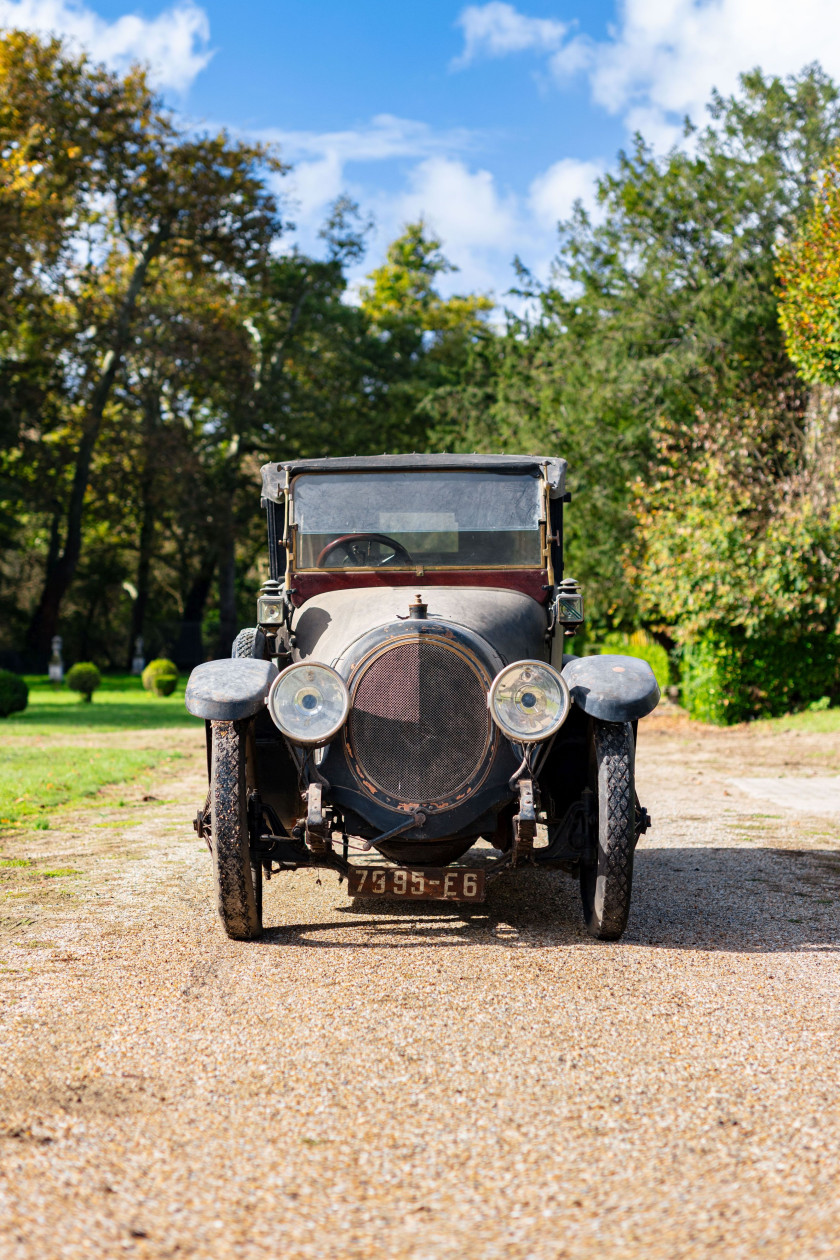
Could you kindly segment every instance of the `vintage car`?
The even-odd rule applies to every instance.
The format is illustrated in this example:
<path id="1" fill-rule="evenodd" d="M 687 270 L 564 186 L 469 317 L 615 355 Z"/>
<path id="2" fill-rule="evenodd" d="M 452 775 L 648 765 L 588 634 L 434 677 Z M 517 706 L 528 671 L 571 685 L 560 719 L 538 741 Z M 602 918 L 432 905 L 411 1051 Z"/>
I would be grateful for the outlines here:
<path id="1" fill-rule="evenodd" d="M 635 845 L 649 821 L 634 792 L 637 722 L 657 705 L 660 693 L 649 665 L 629 656 L 567 654 L 566 642 L 583 623 L 583 598 L 576 580 L 562 576 L 566 461 L 552 457 L 444 454 L 308 459 L 264 466 L 261 503 L 267 513 L 269 576 L 257 601 L 257 626 L 239 632 L 231 659 L 207 662 L 193 670 L 185 695 L 188 711 L 206 720 L 209 792 L 194 824 L 212 853 L 219 914 L 230 938 L 248 940 L 262 933 L 262 877 L 305 866 L 338 870 L 352 896 L 482 901 L 489 883 L 530 865 L 563 870 L 579 878 L 586 926 L 596 938 L 617 940 L 628 922 Z"/>

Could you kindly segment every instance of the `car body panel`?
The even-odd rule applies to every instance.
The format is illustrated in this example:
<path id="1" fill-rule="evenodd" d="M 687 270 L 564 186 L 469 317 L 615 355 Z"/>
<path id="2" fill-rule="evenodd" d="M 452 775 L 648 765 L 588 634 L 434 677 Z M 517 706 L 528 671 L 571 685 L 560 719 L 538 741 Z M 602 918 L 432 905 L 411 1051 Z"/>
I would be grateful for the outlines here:
<path id="1" fill-rule="evenodd" d="M 269 689 L 278 672 L 275 662 L 250 658 L 235 658 L 207 662 L 196 667 L 190 675 L 185 695 L 185 704 L 188 711 L 195 716 L 214 721 L 236 721 L 251 717 L 264 709 Z"/>
<path id="2" fill-rule="evenodd" d="M 546 604 L 550 587 L 547 570 L 538 568 L 483 568 L 431 570 L 418 566 L 413 570 L 390 567 L 386 569 L 330 570 L 294 570 L 291 579 L 292 589 L 291 596 L 294 606 L 301 607 L 315 596 L 345 590 L 357 591 L 380 589 L 384 586 L 405 588 L 434 587 L 484 588 L 494 590 L 506 589 L 524 595 L 541 604 Z"/>
<path id="3" fill-rule="evenodd" d="M 509 589 L 448 586 L 423 589 L 423 582 L 415 580 L 414 589 L 422 593 L 427 605 L 427 619 L 462 627 L 481 638 L 504 664 L 526 657 L 547 659 L 546 640 L 547 610 L 529 596 Z M 325 592 L 308 600 L 297 612 L 292 623 L 294 659 L 312 659 L 335 666 L 362 637 L 407 617 L 412 594 L 403 586 L 387 586 L 361 592 L 358 588 Z"/>
<path id="4" fill-rule="evenodd" d="M 604 654 L 599 656 L 577 658 L 567 664 L 562 671 L 574 703 L 589 716 L 610 722 L 628 722 L 635 721 L 649 714 L 659 702 L 660 691 L 651 667 L 647 662 L 634 657 Z"/>

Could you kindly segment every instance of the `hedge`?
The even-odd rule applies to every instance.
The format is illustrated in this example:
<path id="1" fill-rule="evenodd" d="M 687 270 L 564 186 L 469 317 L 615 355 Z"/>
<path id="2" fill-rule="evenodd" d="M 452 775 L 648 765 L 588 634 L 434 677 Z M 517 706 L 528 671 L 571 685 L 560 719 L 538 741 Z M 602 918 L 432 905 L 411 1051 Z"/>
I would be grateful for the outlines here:
<path id="1" fill-rule="evenodd" d="M 28 686 L 22 677 L 8 670 L 0 669 L 0 717 L 4 718 L 15 712 L 25 711 L 28 701 Z"/>
<path id="2" fill-rule="evenodd" d="M 798 633 L 788 625 L 770 627 L 762 636 L 748 636 L 737 630 L 716 628 L 684 647 L 681 656 L 681 699 L 691 718 L 725 726 L 760 717 L 774 717 L 803 708 L 815 702 L 840 696 L 840 635 Z"/>

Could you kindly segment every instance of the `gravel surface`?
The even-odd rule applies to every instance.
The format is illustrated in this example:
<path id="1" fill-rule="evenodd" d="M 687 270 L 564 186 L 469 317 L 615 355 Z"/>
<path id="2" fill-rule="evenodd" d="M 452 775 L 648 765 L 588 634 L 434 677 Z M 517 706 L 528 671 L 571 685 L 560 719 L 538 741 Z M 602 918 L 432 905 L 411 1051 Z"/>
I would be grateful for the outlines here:
<path id="1" fill-rule="evenodd" d="M 203 799 L 201 732 L 171 732 L 191 754 L 170 776 L 117 809 L 117 788 L 93 811 L 65 818 L 58 829 L 4 838 L 2 856 L 32 858 L 32 868 L 5 868 L 0 921 L 0 1255 L 5 1260 L 61 1257 L 524 1258 L 836 1257 L 840 1251 L 838 993 L 838 818 L 769 806 L 734 787 L 732 777 L 827 777 L 840 771 L 840 737 L 711 731 L 657 715 L 643 724 L 639 752 L 640 794 L 655 823 L 638 850 L 634 908 L 624 941 L 602 945 L 584 935 L 576 884 L 560 873 L 530 872 L 495 886 L 483 906 L 350 902 L 333 873 L 297 872 L 266 885 L 266 938 L 257 944 L 228 943 L 214 918 L 209 856 L 187 822 Z M 45 862 L 82 872 L 59 881 L 38 876 Z"/>

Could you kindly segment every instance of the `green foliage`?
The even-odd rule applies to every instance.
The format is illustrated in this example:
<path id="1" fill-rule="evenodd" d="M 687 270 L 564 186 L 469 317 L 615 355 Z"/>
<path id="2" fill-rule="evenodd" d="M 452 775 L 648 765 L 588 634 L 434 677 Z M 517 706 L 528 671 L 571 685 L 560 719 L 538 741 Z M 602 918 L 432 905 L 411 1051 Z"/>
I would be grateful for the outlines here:
<path id="1" fill-rule="evenodd" d="M 655 482 L 658 431 L 663 422 L 689 437 L 703 416 L 713 425 L 721 414 L 736 416 L 755 410 L 782 412 L 778 430 L 800 428 L 805 398 L 786 356 L 777 317 L 773 250 L 780 235 L 790 230 L 810 202 L 813 178 L 840 135 L 837 88 L 817 67 L 789 79 L 767 78 L 757 70 L 743 77 L 737 95 L 712 98 L 710 127 L 689 130 L 689 142 L 661 157 L 640 138 L 600 183 L 596 216 L 578 206 L 570 222 L 560 225 L 560 249 L 552 282 L 542 288 L 522 269 L 518 293 L 531 300 L 528 317 L 511 318 L 506 335 L 472 348 L 467 369 L 427 401 L 440 447 L 558 452 L 568 458 L 573 499 L 566 536 L 569 568 L 585 585 L 594 632 L 639 622 L 650 614 L 638 606 L 643 586 L 637 566 L 623 564 L 625 553 L 633 556 L 636 516 L 632 484 Z M 784 443 L 774 439 L 762 452 L 770 472 Z M 680 575 L 690 583 L 697 574 L 694 564 L 679 562 Z"/>
<path id="2" fill-rule="evenodd" d="M 661 432 L 660 461 L 648 485 L 640 486 L 637 510 L 642 551 L 635 577 L 643 612 L 679 640 L 696 639 L 722 623 L 742 630 L 749 636 L 762 636 L 763 627 L 778 620 L 796 624 L 805 633 L 834 632 L 840 567 L 840 505 L 822 493 L 818 472 L 796 451 L 802 440 L 772 411 L 768 414 L 718 416 L 708 422 L 700 420 L 687 440 L 673 430 Z"/>
<path id="3" fill-rule="evenodd" d="M 817 703 L 822 707 L 831 703 L 825 697 L 840 695 L 840 635 L 802 633 L 795 624 L 780 623 L 774 626 L 765 626 L 761 637 L 748 636 L 740 629 L 710 629 L 684 646 L 681 656 L 681 701 L 692 718 L 717 724 L 730 724 L 762 716 L 775 717 Z"/>
<path id="4" fill-rule="evenodd" d="M 0 717 L 5 718 L 11 714 L 25 710 L 28 702 L 28 686 L 22 677 L 10 671 L 0 669 Z"/>
<path id="5" fill-rule="evenodd" d="M 177 667 L 172 661 L 165 658 L 160 658 L 150 662 L 142 672 L 142 685 L 144 689 L 159 697 L 171 695 L 177 686 L 179 674 Z"/>
<path id="6" fill-rule="evenodd" d="M 653 672 L 661 693 L 665 693 L 670 683 L 670 664 L 667 650 L 660 644 L 645 630 L 637 630 L 630 634 L 619 632 L 612 632 L 604 635 L 600 642 L 601 652 L 626 655 L 647 661 Z"/>
<path id="7" fill-rule="evenodd" d="M 85 702 L 90 702 L 94 691 L 100 687 L 102 680 L 100 672 L 95 664 L 88 662 L 78 662 L 68 672 L 66 676 L 66 684 L 71 690 L 80 692 Z"/>
<path id="8" fill-rule="evenodd" d="M 266 459 L 417 449 L 503 450 L 566 455 L 574 501 L 564 520 L 568 569 L 584 583 L 594 637 L 642 623 L 685 653 L 684 684 L 701 711 L 726 716 L 766 705 L 749 662 L 784 626 L 804 644 L 835 634 L 840 569 L 836 376 L 840 368 L 840 110 L 836 86 L 815 66 L 786 81 L 750 72 L 732 97 L 712 96 L 709 124 L 661 156 L 639 138 L 600 182 L 596 214 L 578 208 L 561 228 L 554 274 L 541 286 L 517 263 L 517 310 L 501 329 L 486 320 L 492 302 L 484 295 L 441 296 L 440 280 L 454 269 L 423 222 L 408 225 L 369 276 L 359 302 L 347 302 L 347 270 L 362 259 L 368 225 L 347 197 L 335 202 L 322 231 L 324 258 L 276 247 L 284 231 L 274 188 L 284 168 L 267 149 L 187 128 L 154 94 L 141 70 L 115 74 L 53 40 L 6 31 L 0 35 L 0 611 L 5 648 L 28 646 L 32 668 L 44 666 L 58 621 L 68 654 L 124 669 L 137 635 L 149 653 L 189 664 L 211 649 L 224 656 L 265 572 L 264 522 L 256 509 L 255 472 Z M 833 691 L 786 687 L 784 662 L 763 655 L 764 664 L 779 671 L 779 693 L 808 704 Z M 779 317 L 775 254 L 779 240 L 784 297 Z M 131 709 L 148 702 L 168 715 L 167 700 L 137 695 Z M 785 351 L 785 342 L 804 376 L 824 392 L 805 389 Z M 738 652 L 743 668 L 725 705 Z"/>
<path id="9" fill-rule="evenodd" d="M 818 177 L 814 201 L 796 236 L 779 250 L 777 266 L 782 292 L 779 308 L 779 319 L 788 353 L 804 380 L 832 385 L 840 384 L 840 149 L 836 149 Z"/>
<path id="10" fill-rule="evenodd" d="M 419 221 L 406 226 L 402 235 L 389 245 L 385 263 L 369 275 L 370 284 L 361 289 L 362 308 L 378 327 L 388 331 L 409 330 L 412 335 L 427 333 L 464 335 L 484 332 L 485 325 L 481 316 L 493 308 L 493 301 L 482 295 L 457 296 L 447 299 L 442 298 L 435 288 L 436 277 L 459 270 L 442 253 L 440 240 L 429 233 L 425 224 Z"/>

